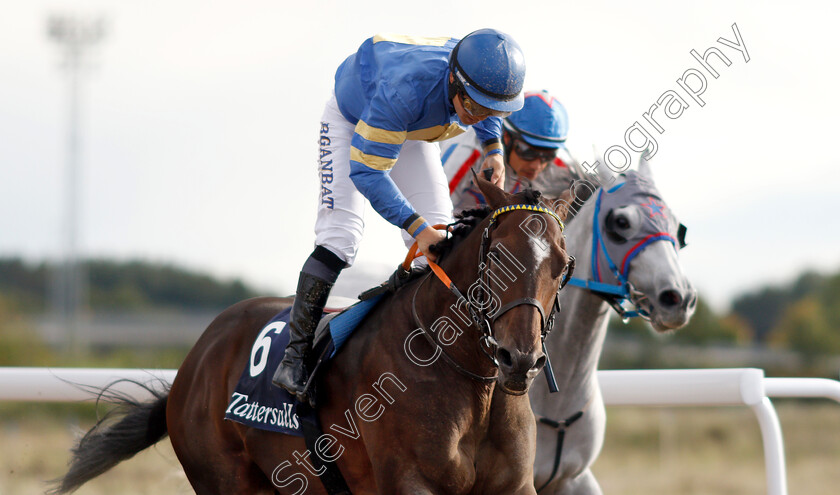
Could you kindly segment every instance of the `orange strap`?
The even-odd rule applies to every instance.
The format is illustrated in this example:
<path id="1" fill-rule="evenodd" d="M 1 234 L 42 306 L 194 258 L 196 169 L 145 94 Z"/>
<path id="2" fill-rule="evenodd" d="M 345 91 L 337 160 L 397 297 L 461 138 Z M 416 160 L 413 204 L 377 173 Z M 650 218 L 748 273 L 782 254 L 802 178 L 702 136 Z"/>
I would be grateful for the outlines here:
<path id="1" fill-rule="evenodd" d="M 452 283 L 448 275 L 444 272 L 442 268 L 434 262 L 430 260 L 428 260 L 429 265 L 437 277 L 445 284 L 447 288 L 452 289 Z"/>
<path id="2" fill-rule="evenodd" d="M 411 267 L 411 262 L 415 259 L 424 255 L 424 253 L 419 252 L 417 241 L 410 248 L 402 265 L 404 270 L 409 271 Z M 449 289 L 453 286 L 451 280 L 441 267 L 434 262 L 427 259 L 429 266 L 435 274 Z M 438 230 L 447 230 L 447 224 L 437 224 L 432 227 Z"/>

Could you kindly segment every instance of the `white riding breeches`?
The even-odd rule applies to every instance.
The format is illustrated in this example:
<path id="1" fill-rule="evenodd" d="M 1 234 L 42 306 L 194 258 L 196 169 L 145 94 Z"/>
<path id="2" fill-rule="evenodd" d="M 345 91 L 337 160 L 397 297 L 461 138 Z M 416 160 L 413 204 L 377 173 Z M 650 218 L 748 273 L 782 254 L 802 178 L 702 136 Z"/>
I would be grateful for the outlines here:
<path id="1" fill-rule="evenodd" d="M 315 227 L 316 238 L 315 243 L 328 249 L 338 256 L 350 266 L 355 259 L 364 228 L 364 211 L 366 200 L 350 179 L 350 148 L 355 126 L 341 115 L 334 95 L 326 105 L 321 121 L 319 140 L 319 175 L 321 188 L 319 206 Z M 452 222 L 452 204 L 449 194 L 448 183 L 441 164 L 439 144 L 420 141 L 406 141 L 403 145 L 394 168 L 390 172 L 390 177 L 414 209 L 431 225 Z M 406 231 L 401 231 L 407 247 L 415 241 Z"/>

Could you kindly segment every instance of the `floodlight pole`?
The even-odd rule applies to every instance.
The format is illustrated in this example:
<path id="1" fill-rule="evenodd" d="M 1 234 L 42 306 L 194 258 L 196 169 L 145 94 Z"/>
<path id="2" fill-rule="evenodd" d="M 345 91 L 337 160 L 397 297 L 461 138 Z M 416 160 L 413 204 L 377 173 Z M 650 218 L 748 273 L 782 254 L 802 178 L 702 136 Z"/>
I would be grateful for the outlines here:
<path id="1" fill-rule="evenodd" d="M 87 305 L 87 278 L 79 256 L 79 231 L 80 221 L 79 208 L 81 165 L 81 85 L 84 72 L 87 68 L 85 55 L 89 49 L 102 40 L 104 33 L 103 18 L 86 18 L 70 15 L 52 15 L 48 20 L 47 32 L 50 39 L 58 44 L 63 56 L 61 66 L 67 77 L 68 98 L 65 179 L 65 206 L 62 237 L 62 255 L 54 276 L 53 308 L 64 330 L 65 343 L 72 352 L 79 352 L 88 344 L 81 334 L 80 317 L 83 307 Z"/>

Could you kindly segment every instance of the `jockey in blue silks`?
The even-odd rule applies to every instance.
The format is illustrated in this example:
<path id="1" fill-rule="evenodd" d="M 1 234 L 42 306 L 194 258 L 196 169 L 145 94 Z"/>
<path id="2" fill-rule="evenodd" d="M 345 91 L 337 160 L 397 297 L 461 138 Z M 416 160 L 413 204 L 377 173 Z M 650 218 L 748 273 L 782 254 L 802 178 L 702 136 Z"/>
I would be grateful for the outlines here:
<path id="1" fill-rule="evenodd" d="M 560 101 L 545 91 L 525 92 L 523 108 L 503 120 L 503 134 L 504 156 L 506 169 L 504 189 L 511 194 L 528 187 L 537 189 L 547 196 L 556 197 L 569 188 L 574 177 L 577 164 L 565 148 L 565 142 L 569 128 L 567 111 Z M 473 182 L 469 169 L 482 164 L 483 156 L 480 150 L 480 143 L 473 132 L 467 132 L 442 146 L 442 159 L 449 186 L 455 212 L 486 205 L 485 200 Z"/>
<path id="2" fill-rule="evenodd" d="M 492 182 L 504 185 L 504 167 L 501 142 L 502 118 L 522 108 L 525 65 L 522 49 L 509 35 L 493 29 L 481 29 L 461 39 L 378 35 L 368 39 L 340 65 L 335 75 L 334 95 L 327 103 L 321 120 L 319 169 L 321 188 L 319 208 L 315 228 L 315 249 L 304 264 L 300 274 L 289 326 L 291 337 L 283 359 L 273 378 L 273 383 L 296 395 L 301 402 L 308 400 L 303 391 L 308 377 L 304 364 L 311 349 L 314 332 L 331 289 L 342 269 L 353 264 L 363 232 L 363 212 L 366 198 L 380 215 L 402 230 L 407 246 L 416 241 L 420 252 L 433 261 L 435 257 L 428 248 L 446 236 L 430 226 L 452 221 L 452 206 L 437 142 L 455 136 L 471 126 L 481 144 L 485 167 L 493 170 Z"/>

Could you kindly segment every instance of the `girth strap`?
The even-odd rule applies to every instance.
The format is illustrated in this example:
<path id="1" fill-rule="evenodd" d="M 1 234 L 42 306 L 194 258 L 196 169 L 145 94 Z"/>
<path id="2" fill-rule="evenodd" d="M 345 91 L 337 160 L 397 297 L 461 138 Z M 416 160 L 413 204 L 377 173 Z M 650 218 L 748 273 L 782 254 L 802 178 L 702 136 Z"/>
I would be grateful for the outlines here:
<path id="1" fill-rule="evenodd" d="M 312 464 L 318 472 L 324 469 L 323 473 L 319 475 L 319 479 L 327 491 L 328 495 L 352 495 L 341 472 L 335 462 L 325 462 L 317 455 L 316 442 L 323 434 L 315 411 L 305 405 L 299 403 L 296 412 L 300 420 L 301 429 L 304 435 L 305 442 L 308 450 L 311 454 L 310 457 Z"/>
<path id="2" fill-rule="evenodd" d="M 558 435 L 556 451 L 552 471 L 548 479 L 537 491 L 538 493 L 547 487 L 553 480 L 559 469 L 562 452 L 566 429 L 583 416 L 584 409 L 573 414 L 564 420 L 559 422 L 545 417 L 536 415 L 538 422 L 542 423 L 558 430 Z"/>

